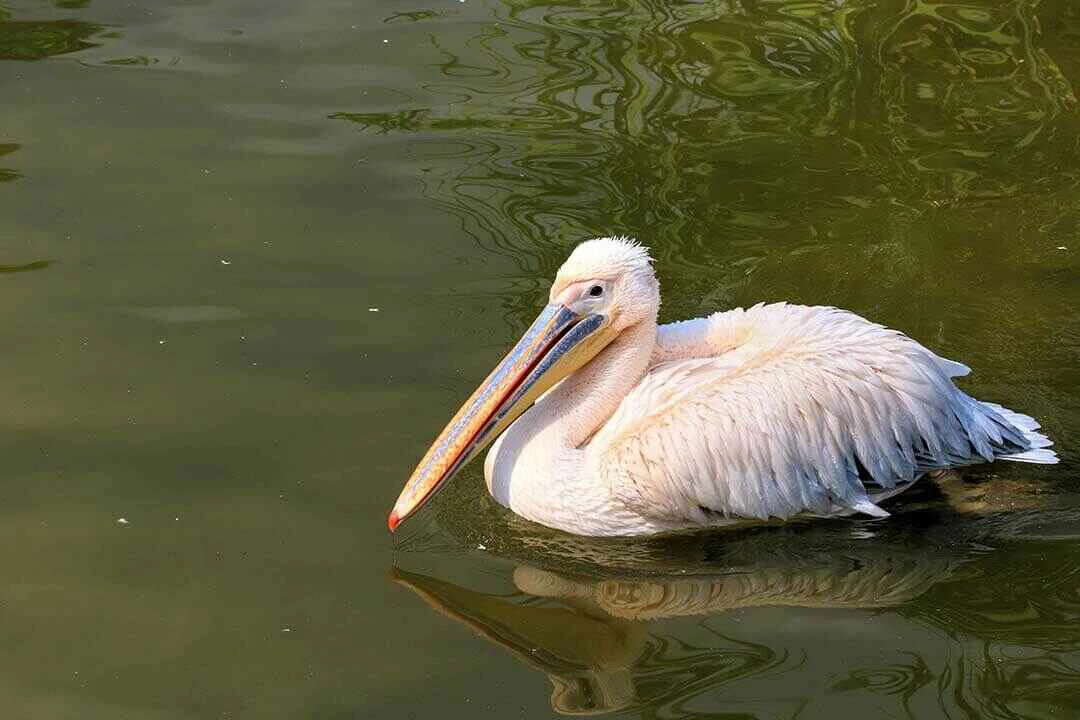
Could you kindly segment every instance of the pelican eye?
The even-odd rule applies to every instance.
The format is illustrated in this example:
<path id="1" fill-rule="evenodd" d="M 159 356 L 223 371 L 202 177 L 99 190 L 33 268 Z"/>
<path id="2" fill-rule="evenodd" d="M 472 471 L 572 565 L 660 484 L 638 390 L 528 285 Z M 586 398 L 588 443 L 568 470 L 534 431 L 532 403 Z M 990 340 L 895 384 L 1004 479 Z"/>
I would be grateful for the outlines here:
<path id="1" fill-rule="evenodd" d="M 589 291 L 589 295 L 593 297 L 598 297 L 603 294 L 603 290 L 602 286 L 598 285 L 593 285 Z"/>

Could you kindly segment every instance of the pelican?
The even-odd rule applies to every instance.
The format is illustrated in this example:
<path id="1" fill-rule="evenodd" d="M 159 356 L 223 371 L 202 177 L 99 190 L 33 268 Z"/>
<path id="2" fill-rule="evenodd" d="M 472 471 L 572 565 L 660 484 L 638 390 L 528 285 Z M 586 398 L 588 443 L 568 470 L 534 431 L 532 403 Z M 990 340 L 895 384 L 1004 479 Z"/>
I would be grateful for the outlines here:
<path id="1" fill-rule="evenodd" d="M 942 358 L 901 333 L 837 308 L 776 303 L 735 309 L 692 320 L 657 325 L 660 291 L 647 248 L 628 238 L 607 236 L 578 244 L 556 275 L 546 308 L 442 431 L 408 480 L 387 520 L 391 532 L 493 440 L 483 468 L 488 490 L 497 502 L 531 521 L 572 533 L 593 536 L 634 536 L 757 520 L 859 514 L 888 517 L 877 503 L 905 490 L 924 474 L 1001 459 L 1052 465 L 1058 459 L 1034 418 L 966 395 L 951 380 L 970 372 L 963 364 Z"/>

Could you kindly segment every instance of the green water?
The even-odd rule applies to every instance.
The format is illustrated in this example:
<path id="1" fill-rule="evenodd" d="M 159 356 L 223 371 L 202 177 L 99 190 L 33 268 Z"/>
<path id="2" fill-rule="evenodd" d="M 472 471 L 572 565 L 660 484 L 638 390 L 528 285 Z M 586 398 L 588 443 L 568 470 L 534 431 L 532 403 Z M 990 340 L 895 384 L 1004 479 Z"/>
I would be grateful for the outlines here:
<path id="1" fill-rule="evenodd" d="M 1080 7 L 1070 2 L 729 1 L 342 1 L 0 0 L 0 324 L 0 571 L 0 706 L 9 718 L 549 718 L 557 712 L 605 712 L 625 718 L 1080 718 L 1080 310 L 1080 117 Z M 1056 468 L 1000 464 L 929 484 L 891 504 L 891 520 L 826 522 L 653 541 L 579 541 L 512 519 L 486 498 L 475 466 L 392 539 L 384 516 L 426 444 L 544 301 L 547 279 L 577 240 L 619 231 L 651 244 L 664 290 L 664 320 L 767 300 L 840 305 L 897 328 L 973 368 L 964 389 L 1039 417 L 1063 458 Z"/>

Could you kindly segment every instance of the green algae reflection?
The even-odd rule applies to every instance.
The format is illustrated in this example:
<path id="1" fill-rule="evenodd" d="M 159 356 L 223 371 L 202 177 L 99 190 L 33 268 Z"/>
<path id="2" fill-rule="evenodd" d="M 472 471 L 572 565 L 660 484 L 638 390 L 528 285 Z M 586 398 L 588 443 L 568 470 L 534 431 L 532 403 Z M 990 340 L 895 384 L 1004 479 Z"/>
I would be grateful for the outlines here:
<path id="1" fill-rule="evenodd" d="M 90 38 L 104 30 L 102 25 L 75 20 L 37 21 L 22 21 L 2 20 L 0 24 L 0 59 L 7 60 L 32 61 L 74 52 L 97 46 Z"/>

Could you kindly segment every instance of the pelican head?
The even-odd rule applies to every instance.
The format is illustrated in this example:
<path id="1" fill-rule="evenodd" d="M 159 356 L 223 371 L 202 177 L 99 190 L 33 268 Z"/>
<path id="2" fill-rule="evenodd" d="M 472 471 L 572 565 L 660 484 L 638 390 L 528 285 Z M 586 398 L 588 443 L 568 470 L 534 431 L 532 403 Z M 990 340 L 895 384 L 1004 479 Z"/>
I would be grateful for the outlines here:
<path id="1" fill-rule="evenodd" d="M 458 411 L 425 454 L 404 487 L 387 521 L 391 531 L 435 494 L 459 469 L 484 449 L 549 388 L 586 364 L 625 330 L 647 320 L 655 320 L 659 305 L 659 288 L 647 249 L 628 238 L 613 237 L 590 240 L 578 245 L 556 274 L 549 295 L 549 302 L 522 337 Z"/>

